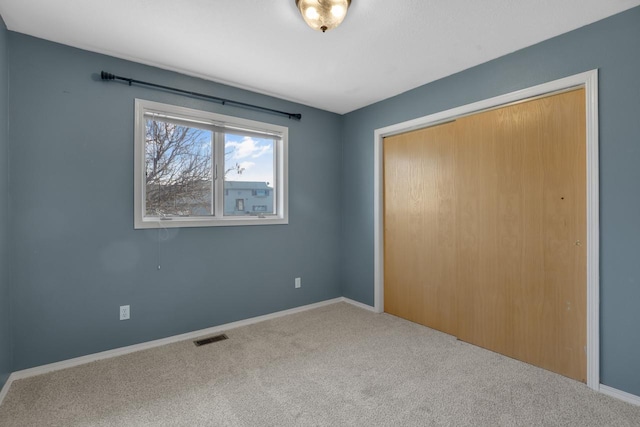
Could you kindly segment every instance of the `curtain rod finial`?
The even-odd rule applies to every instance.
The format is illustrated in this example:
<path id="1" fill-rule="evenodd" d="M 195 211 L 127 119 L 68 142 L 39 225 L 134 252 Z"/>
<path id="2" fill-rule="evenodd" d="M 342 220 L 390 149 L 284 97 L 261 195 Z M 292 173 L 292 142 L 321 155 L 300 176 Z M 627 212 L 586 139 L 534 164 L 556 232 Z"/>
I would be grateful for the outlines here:
<path id="1" fill-rule="evenodd" d="M 103 71 L 101 71 L 101 79 L 104 80 L 114 80 L 116 76 L 113 74 Z"/>

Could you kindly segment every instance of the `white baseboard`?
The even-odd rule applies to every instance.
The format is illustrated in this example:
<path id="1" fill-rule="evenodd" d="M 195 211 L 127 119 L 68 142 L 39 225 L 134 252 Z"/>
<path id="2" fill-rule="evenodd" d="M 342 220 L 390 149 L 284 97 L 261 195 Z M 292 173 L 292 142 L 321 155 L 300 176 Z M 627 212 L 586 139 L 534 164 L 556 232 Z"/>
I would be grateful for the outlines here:
<path id="1" fill-rule="evenodd" d="M 348 303 L 357 307 L 363 309 L 376 313 L 377 313 L 376 309 L 373 307 L 345 297 L 340 298 L 344 302 Z"/>
<path id="2" fill-rule="evenodd" d="M 604 394 L 626 402 L 640 407 L 640 397 L 633 394 L 629 393 L 601 384 L 599 388 L 599 391 Z"/>
<path id="3" fill-rule="evenodd" d="M 14 378 L 13 377 L 13 372 L 8 378 L 6 382 L 0 391 L 0 405 L 1 405 L 3 401 L 9 390 L 11 384 Z"/>
<path id="4" fill-rule="evenodd" d="M 142 343 L 114 349 L 53 363 L 13 372 L 10 376 L 0 392 L 0 406 L 13 381 L 77 366 L 96 361 L 124 355 L 135 352 L 208 335 L 216 334 L 224 331 L 261 322 L 321 307 L 341 302 L 350 302 L 341 297 L 273 313 L 200 330 Z M 361 304 L 354 301 L 354 305 Z"/>

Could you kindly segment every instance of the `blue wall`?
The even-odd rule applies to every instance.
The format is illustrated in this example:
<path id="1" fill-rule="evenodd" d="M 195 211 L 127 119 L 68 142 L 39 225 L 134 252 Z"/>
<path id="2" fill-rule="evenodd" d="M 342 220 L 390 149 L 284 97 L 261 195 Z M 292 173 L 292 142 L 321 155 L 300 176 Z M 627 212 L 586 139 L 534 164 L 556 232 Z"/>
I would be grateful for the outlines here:
<path id="1" fill-rule="evenodd" d="M 11 208 L 10 215 L 14 370 L 21 369 L 248 318 L 341 296 L 339 269 L 340 258 L 341 116 L 194 78 L 9 32 Z M 289 173 L 290 221 L 288 225 L 172 229 L 167 231 L 133 229 L 133 151 L 134 97 L 289 126 Z M 101 71 L 303 114 L 300 122 L 273 115 L 224 106 L 144 88 L 94 80 Z M 131 304 L 131 321 L 118 321 L 118 306 Z M 294 290 L 294 277 L 302 277 L 302 288 Z M 156 268 L 160 250 L 162 270 Z"/>
<path id="2" fill-rule="evenodd" d="M 443 79 L 351 113 L 344 117 L 343 146 L 343 253 L 342 276 L 345 296 L 370 305 L 374 303 L 373 226 L 373 137 L 375 129 L 412 119 L 596 68 L 600 70 L 599 91 L 600 121 L 601 279 L 601 381 L 605 384 L 640 396 L 640 336 L 637 329 L 640 324 L 640 268 L 638 245 L 640 239 L 640 96 L 640 7 L 634 9 Z"/>
<path id="3" fill-rule="evenodd" d="M 11 362 L 10 298 L 9 287 L 9 279 L 7 249 L 8 235 L 8 186 L 8 119 L 7 112 L 8 100 L 7 45 L 8 33 L 4 21 L 0 17 L 0 390 L 5 383 L 12 369 Z"/>

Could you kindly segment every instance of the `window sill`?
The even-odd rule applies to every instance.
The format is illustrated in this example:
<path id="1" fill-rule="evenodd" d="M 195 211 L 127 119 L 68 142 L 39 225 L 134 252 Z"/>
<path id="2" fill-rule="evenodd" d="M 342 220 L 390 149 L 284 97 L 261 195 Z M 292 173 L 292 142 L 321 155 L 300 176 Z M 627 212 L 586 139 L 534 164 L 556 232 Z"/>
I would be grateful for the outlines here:
<path id="1" fill-rule="evenodd" d="M 256 216 L 246 217 L 230 217 L 212 219 L 200 218 L 183 218 L 177 217 L 169 219 L 135 219 L 134 229 L 180 228 L 185 227 L 207 227 L 230 226 L 247 226 L 270 225 L 281 225 L 288 224 L 288 218 L 273 216 L 261 218 Z"/>

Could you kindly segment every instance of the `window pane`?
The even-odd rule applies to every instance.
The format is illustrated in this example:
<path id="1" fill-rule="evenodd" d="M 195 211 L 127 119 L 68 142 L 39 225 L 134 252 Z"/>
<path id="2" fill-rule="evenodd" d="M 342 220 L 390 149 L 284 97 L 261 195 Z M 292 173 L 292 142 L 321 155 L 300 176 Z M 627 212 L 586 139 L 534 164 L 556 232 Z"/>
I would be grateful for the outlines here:
<path id="1" fill-rule="evenodd" d="M 225 138 L 224 181 L 225 194 L 224 203 L 224 215 L 245 216 L 262 216 L 275 214 L 274 173 L 275 158 L 274 153 L 275 143 L 273 139 L 226 133 Z"/>
<path id="2" fill-rule="evenodd" d="M 201 129 L 158 120 L 146 119 L 145 159 L 146 175 L 146 216 L 198 216 L 213 215 L 212 178 L 212 132 Z"/>

